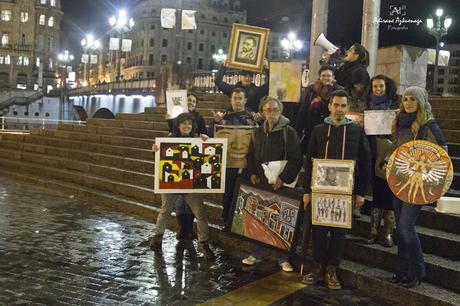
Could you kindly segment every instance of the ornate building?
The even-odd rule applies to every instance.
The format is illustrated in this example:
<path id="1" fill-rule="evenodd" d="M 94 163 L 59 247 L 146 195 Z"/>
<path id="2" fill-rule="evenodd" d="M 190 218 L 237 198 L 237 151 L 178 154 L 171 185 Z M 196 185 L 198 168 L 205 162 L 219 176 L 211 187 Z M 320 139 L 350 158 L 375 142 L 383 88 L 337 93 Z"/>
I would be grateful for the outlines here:
<path id="1" fill-rule="evenodd" d="M 46 89 L 48 85 L 54 86 L 56 81 L 57 55 L 59 46 L 60 28 L 62 14 L 60 0 L 0 0 L 0 87 L 21 88 L 37 88 L 41 86 Z"/>

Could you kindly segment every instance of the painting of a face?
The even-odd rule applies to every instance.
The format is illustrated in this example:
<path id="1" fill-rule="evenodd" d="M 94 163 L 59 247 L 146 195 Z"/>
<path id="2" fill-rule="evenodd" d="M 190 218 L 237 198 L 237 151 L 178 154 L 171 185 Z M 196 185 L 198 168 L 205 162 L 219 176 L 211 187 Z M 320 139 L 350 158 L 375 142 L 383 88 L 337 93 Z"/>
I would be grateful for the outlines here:
<path id="1" fill-rule="evenodd" d="M 227 138 L 228 143 L 227 150 L 227 168 L 246 168 L 247 164 L 246 157 L 248 151 L 249 145 L 254 128 L 249 126 L 216 126 L 215 137 L 220 138 Z"/>
<path id="2" fill-rule="evenodd" d="M 237 60 L 250 63 L 256 62 L 258 54 L 257 53 L 260 37 L 249 33 L 241 32 L 239 39 L 237 53 Z"/>

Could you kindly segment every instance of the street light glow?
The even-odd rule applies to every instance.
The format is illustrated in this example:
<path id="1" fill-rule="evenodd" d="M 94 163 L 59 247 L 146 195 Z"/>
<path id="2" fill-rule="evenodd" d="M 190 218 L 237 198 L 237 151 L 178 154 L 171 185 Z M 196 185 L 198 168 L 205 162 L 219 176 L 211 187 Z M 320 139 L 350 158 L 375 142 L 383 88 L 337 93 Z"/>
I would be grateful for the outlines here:
<path id="1" fill-rule="evenodd" d="M 451 26 L 452 22 L 452 18 L 448 17 L 446 17 L 444 21 L 444 27 L 447 29 Z"/>
<path id="2" fill-rule="evenodd" d="M 291 31 L 288 35 L 289 40 L 295 40 L 296 38 L 296 34 L 292 32 Z"/>
<path id="3" fill-rule="evenodd" d="M 427 21 L 427 27 L 428 29 L 432 29 L 434 25 L 434 22 L 432 18 L 428 18 Z"/>
<path id="4" fill-rule="evenodd" d="M 437 9 L 436 12 L 436 16 L 441 17 L 443 14 L 443 9 Z"/>

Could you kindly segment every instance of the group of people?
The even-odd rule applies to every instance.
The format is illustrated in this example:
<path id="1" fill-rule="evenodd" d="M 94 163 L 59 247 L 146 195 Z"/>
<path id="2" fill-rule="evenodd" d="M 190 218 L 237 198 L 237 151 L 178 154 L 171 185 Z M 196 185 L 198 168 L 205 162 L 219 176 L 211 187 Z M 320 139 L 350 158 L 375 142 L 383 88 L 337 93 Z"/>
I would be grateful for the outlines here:
<path id="1" fill-rule="evenodd" d="M 386 167 L 385 161 L 377 161 L 377 144 L 382 140 L 391 141 L 393 148 L 415 139 L 427 140 L 446 148 L 446 143 L 440 130 L 433 117 L 426 90 L 416 86 L 407 88 L 400 99 L 396 94 L 395 82 L 382 74 L 370 78 L 366 70 L 369 60 L 369 53 L 361 44 L 355 44 L 348 49 L 341 66 L 337 69 L 326 65 L 329 58 L 325 54 L 323 66 L 319 69 L 319 79 L 307 88 L 299 104 L 299 111 L 293 128 L 288 117 L 283 116 L 283 103 L 276 98 L 268 96 L 268 83 L 261 87 L 254 86 L 250 73 L 244 75 L 242 82 L 232 85 L 222 82 L 223 70 L 218 71 L 215 82 L 218 88 L 230 97 L 230 108 L 222 112 L 213 112 L 213 122 L 207 131 L 204 127 L 203 118 L 195 111 L 197 98 L 189 94 L 189 113 L 180 114 L 169 126 L 172 137 L 213 137 L 214 124 L 255 126 L 255 131 L 249 145 L 247 156 L 247 168 L 226 168 L 225 188 L 222 217 L 224 224 L 229 225 L 231 214 L 231 205 L 237 178 L 246 177 L 252 184 L 270 186 L 275 192 L 287 184 L 294 182 L 303 166 L 305 173 L 303 200 L 305 210 L 309 209 L 311 194 L 312 158 L 355 160 L 353 197 L 355 207 L 359 208 L 364 204 L 366 196 L 372 195 L 371 221 L 367 243 L 379 242 L 388 248 L 393 245 L 392 235 L 395 225 L 398 244 L 398 262 L 396 272 L 391 281 L 405 287 L 415 287 L 425 276 L 423 254 L 415 225 L 421 206 L 403 202 L 392 194 L 384 177 L 380 174 Z M 192 231 L 193 217 L 197 219 L 199 249 L 208 258 L 215 257 L 208 243 L 208 225 L 202 197 L 196 194 L 167 194 L 162 196 L 162 203 L 155 234 L 150 240 L 151 248 L 160 251 L 163 233 L 172 210 L 176 207 L 176 213 L 181 230 L 179 237 L 185 239 L 193 237 Z M 345 230 L 341 228 L 312 225 L 312 240 L 314 264 L 310 272 L 302 278 L 302 283 L 313 284 L 322 281 L 331 289 L 340 289 L 341 285 L 336 272 L 341 260 L 345 244 Z M 365 110 L 398 110 L 392 126 L 392 136 L 367 136 L 361 123 L 345 117 L 348 112 L 361 113 Z M 273 184 L 268 183 L 261 165 L 266 162 L 286 160 L 287 164 Z M 253 265 L 264 259 L 264 248 L 255 244 L 250 255 L 242 260 L 242 264 Z M 286 253 L 278 252 L 277 257 L 283 271 L 290 272 L 293 268 Z M 158 147 L 153 145 L 152 150 L 157 151 Z M 384 227 L 380 226 L 383 217 Z"/>

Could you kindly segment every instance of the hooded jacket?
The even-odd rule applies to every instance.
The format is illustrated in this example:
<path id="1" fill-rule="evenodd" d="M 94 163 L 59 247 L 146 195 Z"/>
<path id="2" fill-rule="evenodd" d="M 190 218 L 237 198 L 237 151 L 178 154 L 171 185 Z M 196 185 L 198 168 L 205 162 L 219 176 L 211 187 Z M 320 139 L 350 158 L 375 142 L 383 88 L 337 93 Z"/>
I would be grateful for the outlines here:
<path id="1" fill-rule="evenodd" d="M 301 166 L 301 158 L 299 140 L 297 133 L 292 127 L 288 125 L 290 121 L 285 117 L 281 115 L 278 122 L 271 131 L 268 131 L 268 124 L 266 121 L 260 126 L 256 130 L 250 143 L 247 156 L 248 172 L 249 176 L 255 174 L 260 178 L 262 183 L 267 184 L 268 182 L 266 178 L 262 167 L 262 163 L 271 161 L 286 160 L 288 161 L 284 169 L 279 177 L 285 183 L 292 183 L 296 178 Z"/>
<path id="2" fill-rule="evenodd" d="M 362 127 L 351 120 L 346 118 L 338 125 L 333 125 L 331 117 L 327 117 L 322 124 L 317 125 L 314 129 L 311 136 L 306 155 L 305 179 L 306 193 L 311 193 L 312 162 L 312 158 L 325 159 L 342 159 L 342 153 L 345 160 L 355 160 L 354 183 L 354 189 L 353 194 L 364 196 L 367 190 L 368 185 L 370 181 L 371 173 L 370 150 L 368 140 Z M 328 150 L 328 155 L 325 157 L 326 149 L 326 144 L 329 139 Z M 343 153 L 342 150 L 344 141 L 345 143 Z M 327 136 L 330 128 L 330 137 Z M 344 131 L 345 133 L 345 141 L 344 138 Z"/>

